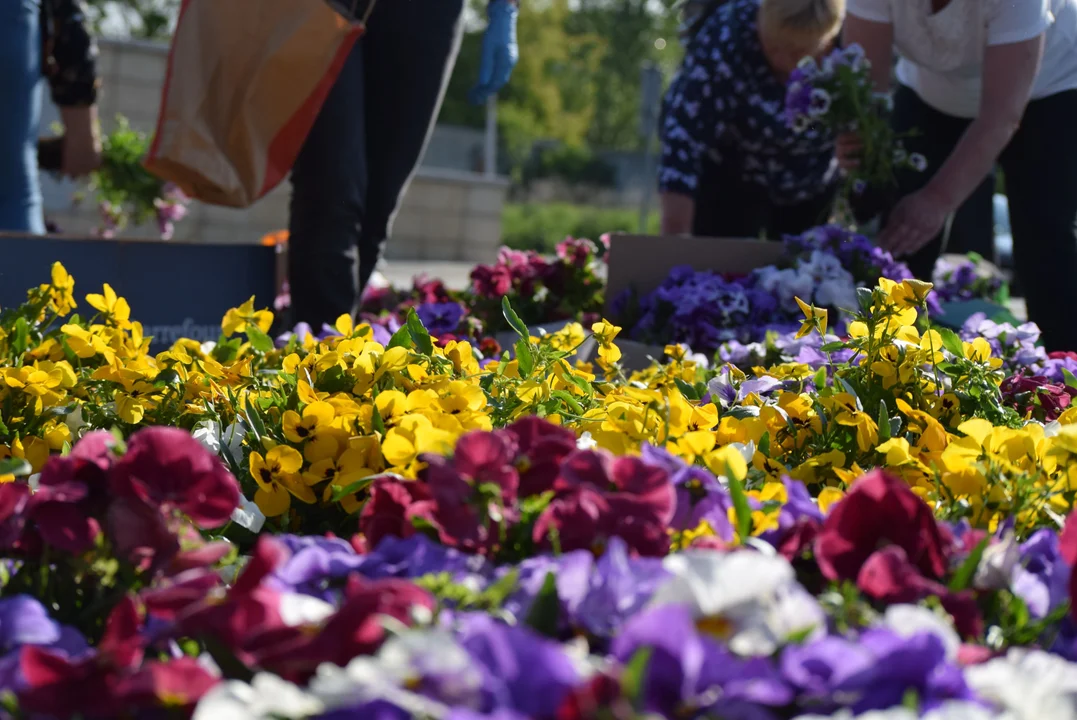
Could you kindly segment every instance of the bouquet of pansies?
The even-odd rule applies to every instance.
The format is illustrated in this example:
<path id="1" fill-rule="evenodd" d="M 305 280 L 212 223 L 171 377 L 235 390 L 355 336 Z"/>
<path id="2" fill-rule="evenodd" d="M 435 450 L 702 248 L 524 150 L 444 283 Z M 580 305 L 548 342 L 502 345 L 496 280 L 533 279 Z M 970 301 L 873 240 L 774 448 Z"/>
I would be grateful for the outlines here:
<path id="1" fill-rule="evenodd" d="M 803 312 L 796 299 L 830 311 L 835 332 L 843 329 L 846 315 L 858 309 L 857 288 L 875 285 L 881 277 L 900 282 L 911 277 L 908 267 L 862 236 L 836 226 L 823 226 L 785 239 L 786 258 L 780 266 L 762 266 L 746 277 L 733 278 L 712 272 L 693 272 L 688 268 L 675 268 L 659 289 L 640 298 L 618 297 L 614 313 L 625 318 L 634 339 L 655 344 L 681 341 L 697 352 L 712 354 L 721 347 L 730 348 L 726 362 L 766 356 L 776 340 L 782 352 L 797 356 L 805 340 L 795 337 Z"/>
<path id="2" fill-rule="evenodd" d="M 950 302 L 983 299 L 1003 306 L 1009 298 L 1008 287 L 1005 280 L 997 270 L 977 254 L 972 253 L 966 256 L 956 256 L 948 255 L 940 257 L 935 266 L 932 279 L 935 292 L 941 301 Z"/>
<path id="3" fill-rule="evenodd" d="M 852 45 L 845 48 L 836 49 L 819 64 L 812 58 L 805 58 L 790 75 L 786 99 L 786 116 L 789 127 L 798 133 L 818 124 L 834 134 L 855 133 L 863 144 L 859 167 L 849 173 L 843 196 L 845 200 L 863 197 L 870 189 L 884 193 L 890 193 L 896 184 L 895 172 L 903 167 L 923 171 L 928 165 L 922 154 L 908 154 L 888 122 L 891 101 L 889 96 L 874 92 L 870 74 L 871 66 L 860 46 Z"/>
<path id="4" fill-rule="evenodd" d="M 142 160 L 148 151 L 150 142 L 146 134 L 131 128 L 126 118 L 118 115 L 116 128 L 103 139 L 102 166 L 90 175 L 87 191 L 95 196 L 101 217 L 101 225 L 97 232 L 104 237 L 110 237 L 131 224 L 138 225 L 152 220 L 156 221 L 162 240 L 169 240 L 173 236 L 175 224 L 186 216 L 189 199 L 175 184 L 164 182 L 147 171 L 142 165 Z M 80 201 L 85 194 L 79 192 L 75 201 Z"/>
<path id="5" fill-rule="evenodd" d="M 674 269 L 664 283 L 655 291 L 638 299 L 638 319 L 632 325 L 632 339 L 653 344 L 665 344 L 673 338 L 699 352 L 711 354 L 724 342 L 735 340 L 748 342 L 760 335 L 780 312 L 779 303 L 772 290 L 757 282 L 755 276 L 733 278 L 709 271 L 696 272 L 684 265 Z"/>

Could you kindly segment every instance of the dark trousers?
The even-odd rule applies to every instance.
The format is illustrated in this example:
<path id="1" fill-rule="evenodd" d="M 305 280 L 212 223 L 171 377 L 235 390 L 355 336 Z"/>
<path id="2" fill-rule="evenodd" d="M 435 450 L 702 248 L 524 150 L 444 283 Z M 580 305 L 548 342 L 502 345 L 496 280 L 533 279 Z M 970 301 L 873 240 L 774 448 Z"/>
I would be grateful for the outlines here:
<path id="1" fill-rule="evenodd" d="M 958 210 L 948 228 L 945 248 L 948 253 L 961 254 L 976 253 L 987 260 L 997 264 L 998 260 L 995 247 L 994 226 L 994 197 L 996 186 L 996 176 L 993 172 Z"/>
<path id="2" fill-rule="evenodd" d="M 692 234 L 698 237 L 743 237 L 754 238 L 762 236 L 772 240 L 779 240 L 788 235 L 795 235 L 828 222 L 836 194 L 835 187 L 825 191 L 815 198 L 791 205 L 777 205 L 772 201 L 766 188 L 744 182 L 734 162 L 728 165 L 704 160 L 695 196 L 695 211 Z"/>
<path id="3" fill-rule="evenodd" d="M 289 250 L 289 278 L 294 320 L 309 323 L 315 328 L 357 311 L 363 290 L 377 266 L 402 195 L 422 155 L 434 125 L 462 38 L 463 0 L 381 0 L 374 9 L 367 32 L 349 56 L 293 168 Z"/>
<path id="4" fill-rule="evenodd" d="M 999 163 L 1005 174 L 1014 246 L 1015 273 L 1025 291 L 1029 318 L 1041 328 L 1043 341 L 1048 350 L 1077 350 L 1077 318 L 1071 314 L 1077 305 L 1077 131 L 1077 91 L 1068 91 L 1028 103 L 1021 125 L 1002 155 Z M 928 106 L 910 88 L 902 87 L 896 92 L 893 120 L 898 133 L 916 129 L 918 135 L 906 140 L 907 150 L 924 154 L 930 166 L 925 173 L 903 172 L 897 177 L 902 196 L 922 188 L 953 150 L 971 121 L 946 115 Z M 946 245 L 942 234 L 906 261 L 917 278 L 929 280 L 936 260 Z"/>

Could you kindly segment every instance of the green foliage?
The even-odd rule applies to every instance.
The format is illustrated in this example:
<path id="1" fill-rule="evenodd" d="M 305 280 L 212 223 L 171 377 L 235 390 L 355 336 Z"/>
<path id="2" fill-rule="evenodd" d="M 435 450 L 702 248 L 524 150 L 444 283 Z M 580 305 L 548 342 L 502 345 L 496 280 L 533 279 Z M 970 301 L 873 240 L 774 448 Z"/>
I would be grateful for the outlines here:
<path id="1" fill-rule="evenodd" d="M 172 32 L 180 5 L 180 0 L 86 0 L 87 9 L 90 22 L 95 31 L 100 33 L 106 17 L 119 20 L 128 35 L 144 39 L 167 39 Z"/>
<path id="2" fill-rule="evenodd" d="M 106 203 L 114 208 L 118 224 L 121 228 L 130 221 L 137 226 L 154 217 L 156 211 L 154 202 L 162 195 L 162 181 L 143 168 L 142 161 L 149 149 L 150 141 L 146 134 L 132 129 L 124 116 L 117 116 L 115 129 L 103 139 L 102 166 L 90 176 L 89 190 L 98 202 Z"/>
<path id="3" fill-rule="evenodd" d="M 599 208 L 556 203 L 552 204 L 507 204 L 502 215 L 503 243 L 512 248 L 551 252 L 556 243 L 568 236 L 597 240 L 603 234 L 610 232 L 637 232 L 639 222 L 639 211 L 632 208 Z M 653 212 L 648 222 L 648 232 L 657 233 L 659 220 L 657 212 Z"/>
<path id="4" fill-rule="evenodd" d="M 570 145 L 563 145 L 553 148 L 549 148 L 537 153 L 524 169 L 524 182 L 541 179 L 554 178 L 562 180 L 570 185 L 587 185 L 599 187 L 612 187 L 616 180 L 616 169 L 607 162 L 597 156 L 588 148 Z"/>
<path id="5" fill-rule="evenodd" d="M 546 138 L 572 145 L 608 149 L 636 149 L 638 142 L 640 64 L 652 59 L 671 75 L 682 53 L 676 34 L 677 16 L 671 0 L 648 4 L 645 0 L 583 0 L 571 11 L 566 0 L 521 3 L 518 34 L 520 61 L 509 84 L 498 98 L 498 129 L 503 148 L 514 168 L 519 168 L 530 155 L 533 142 Z M 480 128 L 485 125 L 484 109 L 468 104 L 467 93 L 478 76 L 482 33 L 476 31 L 465 36 L 439 120 L 444 123 Z"/>

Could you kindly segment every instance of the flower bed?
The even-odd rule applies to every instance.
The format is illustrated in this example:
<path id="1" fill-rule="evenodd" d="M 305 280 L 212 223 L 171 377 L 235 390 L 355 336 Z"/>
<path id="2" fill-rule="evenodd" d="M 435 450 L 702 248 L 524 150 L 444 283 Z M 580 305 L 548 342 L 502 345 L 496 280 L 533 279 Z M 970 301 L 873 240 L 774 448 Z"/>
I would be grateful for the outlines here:
<path id="1" fill-rule="evenodd" d="M 322 340 L 302 332 L 276 345 L 268 334 L 274 316 L 249 304 L 227 312 L 218 343 L 181 342 L 153 357 L 129 306 L 108 287 L 77 305 L 73 279 L 57 264 L 49 283 L 29 291 L 27 304 L 0 314 L 0 547 L 4 548 L 5 712 L 57 717 L 342 718 L 720 718 L 847 717 L 879 710 L 886 718 L 1074 717 L 1077 629 L 1070 607 L 1077 550 L 1077 520 L 1069 520 L 1077 477 L 1077 411 L 1069 406 L 1072 357 L 1047 358 L 1030 346 L 1036 329 L 969 324 L 960 334 L 928 326 L 929 284 L 885 279 L 857 291 L 839 337 L 818 297 L 799 298 L 798 348 L 767 345 L 758 361 L 710 367 L 671 342 L 661 363 L 631 375 L 620 367 L 619 328 L 602 320 L 534 338 L 509 299 L 501 302 L 499 321 L 519 335 L 514 359 L 483 358 L 468 340 L 433 336 L 426 325 L 444 317 L 415 302 L 393 330 L 341 319 Z M 589 335 L 599 345 L 595 363 L 570 365 L 565 358 Z M 504 282 L 521 294 L 530 269 Z"/>

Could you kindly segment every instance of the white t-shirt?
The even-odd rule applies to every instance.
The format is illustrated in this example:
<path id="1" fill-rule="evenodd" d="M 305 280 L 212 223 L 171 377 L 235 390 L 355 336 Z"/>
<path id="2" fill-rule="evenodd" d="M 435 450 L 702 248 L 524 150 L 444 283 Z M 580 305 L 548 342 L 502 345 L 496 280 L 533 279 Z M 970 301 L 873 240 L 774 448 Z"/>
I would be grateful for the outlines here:
<path id="1" fill-rule="evenodd" d="M 938 13 L 932 13 L 931 0 L 848 0 L 848 13 L 869 21 L 891 23 L 894 28 L 895 47 L 900 56 L 897 71 L 898 80 L 912 89 L 927 103 L 943 113 L 962 118 L 976 118 L 980 106 L 984 51 L 987 46 L 1011 44 L 1029 40 L 1046 31 L 1046 45 L 1042 66 L 1033 89 L 1032 99 L 1040 99 L 1066 90 L 1077 89 L 1077 0 L 953 0 Z"/>

